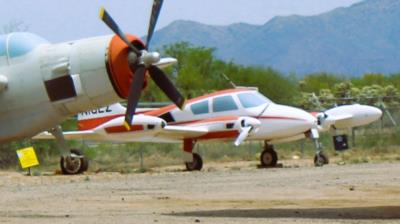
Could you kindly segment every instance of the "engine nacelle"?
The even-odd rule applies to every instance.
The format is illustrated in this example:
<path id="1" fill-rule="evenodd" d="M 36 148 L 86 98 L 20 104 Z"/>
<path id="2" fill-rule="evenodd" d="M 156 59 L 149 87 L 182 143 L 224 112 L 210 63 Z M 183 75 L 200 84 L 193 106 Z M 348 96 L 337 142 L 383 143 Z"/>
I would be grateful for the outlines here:
<path id="1" fill-rule="evenodd" d="M 343 129 L 356 127 L 366 125 L 371 123 L 379 119 L 382 115 L 382 111 L 378 108 L 372 106 L 355 104 L 356 105 L 345 105 L 333 108 L 326 111 L 323 113 L 327 116 L 325 118 L 321 118 L 321 125 L 324 129 L 327 128 L 333 127 L 337 129 Z"/>
<path id="2" fill-rule="evenodd" d="M 335 120 L 334 119 L 333 120 L 331 115 L 330 117 L 327 113 L 321 112 L 316 115 L 317 121 L 317 123 L 320 129 L 324 130 L 328 130 L 335 124 Z"/>

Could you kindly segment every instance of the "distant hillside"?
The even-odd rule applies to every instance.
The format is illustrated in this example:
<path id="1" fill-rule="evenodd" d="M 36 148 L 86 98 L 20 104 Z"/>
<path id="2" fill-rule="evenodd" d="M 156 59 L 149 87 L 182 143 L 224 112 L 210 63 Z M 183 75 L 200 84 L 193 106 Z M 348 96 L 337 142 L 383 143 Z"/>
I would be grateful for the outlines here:
<path id="1" fill-rule="evenodd" d="M 339 8 L 329 12 L 315 16 L 298 16 L 276 17 L 263 25 L 235 24 L 228 26 L 212 26 L 189 21 L 176 21 L 155 33 L 152 46 L 160 46 L 181 41 L 186 41 L 196 45 L 216 48 L 217 57 L 228 60 L 232 59 L 239 64 L 269 66 L 284 72 L 293 72 L 300 74 L 322 71 L 345 74 L 356 76 L 368 72 L 381 72 L 386 74 L 400 72 L 400 0 L 367 0 L 346 8 Z"/>

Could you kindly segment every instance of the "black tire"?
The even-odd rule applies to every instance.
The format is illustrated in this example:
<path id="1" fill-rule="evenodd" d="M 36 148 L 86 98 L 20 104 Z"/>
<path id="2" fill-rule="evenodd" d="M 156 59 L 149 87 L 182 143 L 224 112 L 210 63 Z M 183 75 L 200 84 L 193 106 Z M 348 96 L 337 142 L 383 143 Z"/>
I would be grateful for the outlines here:
<path id="1" fill-rule="evenodd" d="M 201 156 L 199 154 L 195 153 L 193 153 L 193 162 L 189 162 L 185 163 L 187 171 L 193 171 L 197 170 L 199 171 L 201 170 L 203 166 L 203 162 Z"/>
<path id="2" fill-rule="evenodd" d="M 320 152 L 314 156 L 314 164 L 316 167 L 320 167 L 324 165 L 329 164 L 329 159 L 327 155 L 322 152 Z"/>
<path id="3" fill-rule="evenodd" d="M 78 156 L 83 156 L 80 158 L 72 158 L 72 160 L 73 164 L 69 165 L 67 164 L 66 160 L 67 159 L 62 156 L 60 160 L 60 164 L 61 170 L 64 175 L 73 175 L 80 174 L 88 170 L 89 164 L 88 160 L 83 154 L 80 150 L 76 149 L 72 149 L 70 150 L 71 154 L 74 154 Z"/>
<path id="4" fill-rule="evenodd" d="M 263 151 L 260 156 L 260 158 L 261 166 L 266 167 L 275 167 L 277 164 L 278 159 L 276 151 L 270 148 L 264 150 Z"/>

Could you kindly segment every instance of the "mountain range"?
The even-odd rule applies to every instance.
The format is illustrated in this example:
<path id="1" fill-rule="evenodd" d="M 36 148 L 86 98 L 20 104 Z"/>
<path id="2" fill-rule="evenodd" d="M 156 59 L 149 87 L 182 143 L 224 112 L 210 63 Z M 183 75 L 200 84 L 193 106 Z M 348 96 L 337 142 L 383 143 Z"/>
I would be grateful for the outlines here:
<path id="1" fill-rule="evenodd" d="M 388 74 L 400 72 L 400 0 L 365 0 L 348 7 L 343 7 L 335 9 L 329 12 L 313 16 L 302 16 L 294 15 L 274 18 L 262 25 L 255 25 L 240 23 L 227 26 L 213 26 L 190 21 L 176 21 L 156 32 L 154 36 L 152 45 L 157 47 L 178 42 L 185 41 L 197 46 L 211 47 L 216 49 L 215 57 L 225 60 L 231 60 L 238 64 L 270 67 L 286 73 L 293 73 L 301 75 L 317 72 L 327 72 L 351 76 L 357 76 L 367 73 L 381 73 Z"/>

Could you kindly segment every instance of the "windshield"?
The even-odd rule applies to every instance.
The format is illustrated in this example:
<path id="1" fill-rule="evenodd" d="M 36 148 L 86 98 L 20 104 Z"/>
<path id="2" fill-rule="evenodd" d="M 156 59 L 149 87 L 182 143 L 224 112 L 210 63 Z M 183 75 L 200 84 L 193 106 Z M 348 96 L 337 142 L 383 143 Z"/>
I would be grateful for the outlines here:
<path id="1" fill-rule="evenodd" d="M 257 92 L 245 92 L 247 93 L 242 93 L 238 94 L 238 97 L 240 102 L 244 108 L 248 108 L 255 107 L 271 102 L 269 99 Z"/>
<path id="2" fill-rule="evenodd" d="M 5 35 L 1 35 L 0 38 L 0 56 L 7 56 L 11 58 L 21 56 L 28 53 L 34 49 L 39 45 L 49 43 L 46 40 L 34 34 L 30 33 L 20 32 L 22 33 L 12 33 Z"/>

